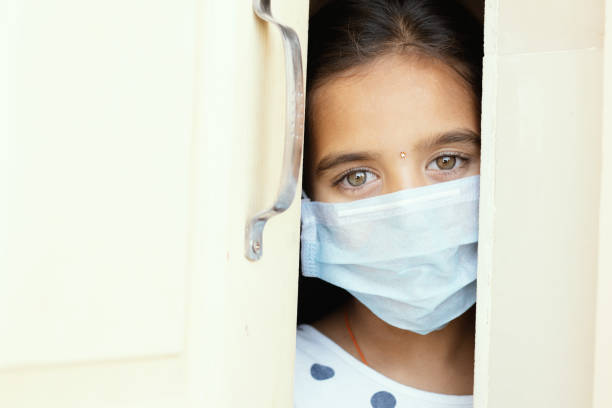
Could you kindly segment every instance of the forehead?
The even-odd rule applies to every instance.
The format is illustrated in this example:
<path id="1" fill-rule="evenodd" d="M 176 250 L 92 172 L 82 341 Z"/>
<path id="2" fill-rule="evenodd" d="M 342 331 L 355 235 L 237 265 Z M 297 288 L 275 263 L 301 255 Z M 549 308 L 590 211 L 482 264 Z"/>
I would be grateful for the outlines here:
<path id="1" fill-rule="evenodd" d="M 310 97 L 311 109 L 311 148 L 316 157 L 331 150 L 346 149 L 350 145 L 382 150 L 385 146 L 406 149 L 424 139 L 452 129 L 463 128 L 479 131 L 479 118 L 476 100 L 468 85 L 458 73 L 446 64 L 433 58 L 401 55 L 387 55 L 345 74 L 333 78 L 320 85 Z"/>

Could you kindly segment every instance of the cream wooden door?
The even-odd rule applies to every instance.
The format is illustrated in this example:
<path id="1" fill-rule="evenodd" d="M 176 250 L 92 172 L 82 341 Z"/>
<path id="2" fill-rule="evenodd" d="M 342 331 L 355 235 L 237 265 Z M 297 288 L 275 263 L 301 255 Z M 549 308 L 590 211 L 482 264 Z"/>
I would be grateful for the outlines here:
<path id="1" fill-rule="evenodd" d="M 289 210 L 268 222 L 264 236 L 263 259 L 250 263 L 244 256 L 245 220 L 272 203 L 278 184 L 284 137 L 284 60 L 280 33 L 254 15 L 250 1 L 179 0 L 165 1 L 0 0 L 0 207 L 0 407 L 291 407 L 292 369 L 294 349 L 299 233 L 299 211 L 296 199 Z M 298 32 L 305 50 L 308 12 L 307 0 L 293 0 L 273 3 L 273 14 Z"/>
<path id="2" fill-rule="evenodd" d="M 485 50 L 483 86 L 481 211 L 480 218 L 475 397 L 475 408 L 555 407 L 559 408 L 612 407 L 610 388 L 612 357 L 610 266 L 610 167 L 608 161 L 610 150 L 610 58 L 611 2 L 607 1 L 608 23 L 604 23 L 604 1 L 559 1 L 485 0 Z M 601 101 L 608 107 L 604 116 Z"/>

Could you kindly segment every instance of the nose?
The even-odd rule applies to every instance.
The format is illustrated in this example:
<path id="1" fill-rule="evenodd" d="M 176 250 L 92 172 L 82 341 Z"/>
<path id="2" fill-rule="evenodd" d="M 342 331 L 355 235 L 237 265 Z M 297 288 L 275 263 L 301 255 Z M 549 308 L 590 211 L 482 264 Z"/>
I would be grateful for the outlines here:
<path id="1" fill-rule="evenodd" d="M 390 168 L 386 175 L 384 187 L 384 193 L 390 193 L 398 191 L 420 187 L 430 184 L 422 171 L 413 165 L 397 165 Z"/>

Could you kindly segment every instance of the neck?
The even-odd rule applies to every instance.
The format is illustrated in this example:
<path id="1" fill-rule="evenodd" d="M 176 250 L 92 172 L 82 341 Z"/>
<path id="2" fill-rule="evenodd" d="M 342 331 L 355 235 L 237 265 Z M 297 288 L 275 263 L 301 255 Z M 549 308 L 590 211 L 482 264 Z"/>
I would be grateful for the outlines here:
<path id="1" fill-rule="evenodd" d="M 353 299 L 346 307 L 351 327 L 356 339 L 370 366 L 381 373 L 402 383 L 433 392 L 461 395 L 471 394 L 473 380 L 475 306 L 451 322 L 443 329 L 423 335 L 391 326 L 379 318 L 357 300 Z"/>

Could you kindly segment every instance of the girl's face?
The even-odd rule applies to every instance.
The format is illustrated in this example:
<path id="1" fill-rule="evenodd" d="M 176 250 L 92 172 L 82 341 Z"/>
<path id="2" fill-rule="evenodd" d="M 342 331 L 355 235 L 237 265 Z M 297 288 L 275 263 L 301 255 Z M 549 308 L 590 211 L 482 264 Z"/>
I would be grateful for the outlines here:
<path id="1" fill-rule="evenodd" d="M 387 55 L 355 70 L 349 75 L 334 78 L 320 85 L 311 95 L 312 115 L 308 154 L 306 158 L 306 175 L 310 196 L 314 201 L 345 202 L 479 174 L 480 160 L 480 120 L 476 101 L 467 83 L 449 66 L 433 58 Z"/>

